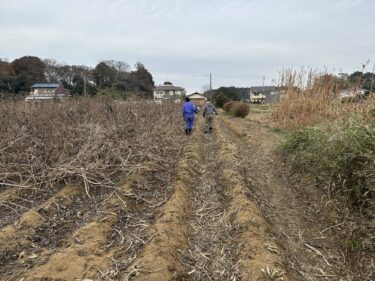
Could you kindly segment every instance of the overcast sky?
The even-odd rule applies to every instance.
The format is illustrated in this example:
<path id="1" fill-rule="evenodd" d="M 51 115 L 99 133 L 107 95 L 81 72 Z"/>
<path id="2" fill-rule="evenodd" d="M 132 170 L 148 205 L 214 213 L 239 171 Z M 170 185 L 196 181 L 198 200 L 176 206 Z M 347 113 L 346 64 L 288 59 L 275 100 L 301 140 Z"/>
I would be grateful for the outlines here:
<path id="1" fill-rule="evenodd" d="M 220 86 L 248 86 L 261 85 L 263 75 L 267 84 L 271 84 L 273 79 L 277 80 L 279 70 L 285 67 L 298 67 L 305 66 L 324 68 L 337 72 L 352 72 L 357 69 L 370 58 L 373 66 L 375 62 L 375 0 L 194 0 L 0 0 L 0 58 L 14 59 L 26 55 L 33 55 L 43 58 L 51 58 L 70 64 L 82 64 L 94 67 L 98 61 L 106 59 L 123 60 L 132 65 L 138 61 L 143 62 L 153 75 L 156 85 L 168 80 L 190 92 L 200 89 L 209 82 L 209 73 L 212 73 L 214 89 Z"/>

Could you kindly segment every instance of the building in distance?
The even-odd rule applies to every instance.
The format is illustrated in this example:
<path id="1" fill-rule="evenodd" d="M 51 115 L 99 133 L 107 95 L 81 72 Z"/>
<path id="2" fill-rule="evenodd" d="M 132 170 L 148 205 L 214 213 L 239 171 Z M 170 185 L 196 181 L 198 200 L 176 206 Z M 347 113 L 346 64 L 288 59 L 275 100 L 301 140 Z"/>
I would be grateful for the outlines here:
<path id="1" fill-rule="evenodd" d="M 255 87 L 250 87 L 249 94 L 249 98 L 250 102 L 255 103 L 271 103 L 279 101 L 280 97 L 280 90 L 278 87 L 272 86 L 253 86 Z"/>
<path id="2" fill-rule="evenodd" d="M 70 96 L 70 94 L 69 90 L 65 89 L 62 83 L 59 84 L 55 83 L 38 83 L 33 85 L 32 84 L 32 89 L 30 93 L 26 96 L 25 100 L 28 101 L 35 101 L 48 100 L 65 98 Z"/>
<path id="3" fill-rule="evenodd" d="M 160 102 L 169 100 L 178 103 L 182 100 L 183 96 L 185 96 L 186 92 L 184 88 L 177 86 L 174 85 L 170 82 L 165 82 L 163 85 L 157 86 L 153 89 L 153 97 L 156 102 Z"/>
<path id="4" fill-rule="evenodd" d="M 206 101 L 207 103 L 207 99 L 204 95 L 197 92 L 196 92 L 194 93 L 193 93 L 189 95 L 188 96 L 193 103 L 197 106 L 201 106 L 205 105 Z"/>

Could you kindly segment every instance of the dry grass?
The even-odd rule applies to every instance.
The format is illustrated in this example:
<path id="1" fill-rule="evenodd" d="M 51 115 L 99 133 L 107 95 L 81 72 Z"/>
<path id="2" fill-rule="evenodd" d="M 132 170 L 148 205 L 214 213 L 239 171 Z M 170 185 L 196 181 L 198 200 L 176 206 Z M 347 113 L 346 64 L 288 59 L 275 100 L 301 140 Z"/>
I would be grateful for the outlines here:
<path id="1" fill-rule="evenodd" d="M 280 77 L 280 85 L 282 89 L 281 98 L 280 102 L 273 107 L 271 115 L 271 119 L 282 127 L 294 129 L 328 120 L 334 120 L 349 115 L 357 114 L 364 115 L 373 107 L 375 103 L 374 99 L 368 99 L 358 100 L 354 102 L 341 102 L 339 99 L 339 92 L 346 86 L 343 81 L 328 73 L 311 69 L 307 70 L 302 69 L 301 71 L 289 70 L 282 71 Z"/>
<path id="2" fill-rule="evenodd" d="M 271 117 L 283 127 L 291 129 L 301 128 L 290 135 L 284 150 L 296 170 L 303 167 L 316 177 L 323 178 L 330 195 L 333 185 L 335 189 L 350 195 L 355 204 L 362 205 L 363 201 L 368 201 L 367 197 L 374 198 L 374 184 L 371 179 L 373 170 L 372 164 L 373 156 L 373 109 L 375 105 L 375 99 L 370 97 L 354 100 L 340 101 L 339 96 L 341 90 L 347 86 L 344 81 L 329 73 L 310 70 L 297 72 L 286 69 L 281 75 L 281 83 L 283 91 L 281 102 L 272 110 Z"/>
<path id="3" fill-rule="evenodd" d="M 94 99 L 72 99 L 59 102 L 28 103 L 22 102 L 0 102 L 0 133 L 2 137 L 0 141 L 0 186 L 25 186 L 32 187 L 51 186 L 70 183 L 83 183 L 89 195 L 89 188 L 95 186 L 112 187 L 123 177 L 134 171 L 152 169 L 164 161 L 165 157 L 172 157 L 178 152 L 176 144 L 179 140 L 179 111 L 175 104 L 167 104 L 157 105 L 151 102 L 136 102 L 130 103 L 107 100 L 101 101 Z"/>

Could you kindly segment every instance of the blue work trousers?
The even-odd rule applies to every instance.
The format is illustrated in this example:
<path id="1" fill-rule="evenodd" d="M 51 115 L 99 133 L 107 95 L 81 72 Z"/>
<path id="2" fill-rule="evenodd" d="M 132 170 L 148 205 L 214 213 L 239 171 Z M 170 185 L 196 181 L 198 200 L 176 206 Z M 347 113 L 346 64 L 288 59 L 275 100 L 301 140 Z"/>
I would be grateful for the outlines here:
<path id="1" fill-rule="evenodd" d="M 194 124 L 194 114 L 190 115 L 191 114 L 187 114 L 184 119 L 185 121 L 185 128 L 188 129 L 192 129 Z"/>

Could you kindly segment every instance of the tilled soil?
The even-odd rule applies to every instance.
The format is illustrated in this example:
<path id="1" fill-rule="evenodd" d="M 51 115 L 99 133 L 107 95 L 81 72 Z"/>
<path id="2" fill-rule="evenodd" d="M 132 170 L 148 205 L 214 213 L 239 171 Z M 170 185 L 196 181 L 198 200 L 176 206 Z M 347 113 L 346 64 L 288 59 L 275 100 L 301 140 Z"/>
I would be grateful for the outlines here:
<path id="1" fill-rule="evenodd" d="M 265 278 L 272 280 L 288 280 L 287 275 L 284 271 L 279 247 L 268 233 L 269 226 L 262 216 L 256 205 L 246 197 L 246 188 L 237 147 L 218 128 L 212 133 L 206 135 L 201 131 L 203 120 L 199 119 L 196 130 L 190 140 L 185 157 L 180 163 L 173 193 L 161 211 L 161 215 L 151 227 L 150 231 L 153 235 L 153 239 L 145 246 L 128 270 L 125 280 L 261 280 Z"/>
<path id="2" fill-rule="evenodd" d="M 20 217 L 23 213 L 27 211 L 32 207 L 41 204 L 49 198 L 53 196 L 56 190 L 33 189 L 20 187 L 21 188 L 14 187 L 10 187 L 4 190 L 0 194 L 0 228 L 1 228 L 13 222 Z"/>
<path id="3" fill-rule="evenodd" d="M 13 223 L 7 225 L 0 230 L 0 280 L 61 280 L 79 280 L 83 279 L 104 280 L 120 280 L 123 272 L 139 250 L 149 239 L 146 230 L 153 222 L 158 214 L 160 206 L 164 204 L 171 191 L 171 177 L 175 172 L 175 159 L 172 159 L 169 170 L 153 170 L 133 174 L 116 188 L 91 189 L 89 198 L 83 187 L 69 186 L 54 194 L 50 192 L 44 201 L 39 204 L 31 204 L 13 211 Z M 8 196 L 6 203 L 10 202 Z"/>
<path id="4" fill-rule="evenodd" d="M 191 185 L 190 202 L 191 200 L 191 212 L 187 222 L 188 227 L 187 238 L 187 246 L 181 251 L 179 256 L 180 260 L 187 269 L 187 275 L 189 280 L 238 280 L 239 274 L 238 264 L 236 262 L 236 257 L 238 253 L 238 243 L 233 239 L 239 226 L 234 224 L 227 211 L 228 203 L 228 199 L 225 193 L 226 189 L 222 181 L 221 176 L 223 164 L 219 154 L 220 142 L 214 135 L 206 134 L 202 140 L 202 144 L 197 151 L 200 157 L 194 170 L 195 175 Z"/>
<path id="5" fill-rule="evenodd" d="M 213 133 L 203 134 L 203 119 L 199 117 L 192 136 L 187 136 L 181 152 L 168 164 L 170 169 L 157 169 L 131 174 L 116 188 L 91 190 L 89 199 L 83 187 L 69 187 L 37 195 L 33 201 L 28 193 L 15 196 L 5 188 L 1 193 L 3 212 L 0 233 L 0 280 L 221 280 L 375 280 L 370 263 L 361 274 L 353 267 L 353 263 L 342 250 L 342 245 L 335 240 L 341 229 L 342 212 L 338 211 L 337 202 L 330 202 L 311 184 L 311 180 L 297 180 L 290 176 L 274 151 L 280 140 L 263 125 L 246 119 L 235 119 L 222 116 L 216 118 Z"/>

